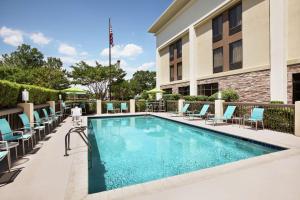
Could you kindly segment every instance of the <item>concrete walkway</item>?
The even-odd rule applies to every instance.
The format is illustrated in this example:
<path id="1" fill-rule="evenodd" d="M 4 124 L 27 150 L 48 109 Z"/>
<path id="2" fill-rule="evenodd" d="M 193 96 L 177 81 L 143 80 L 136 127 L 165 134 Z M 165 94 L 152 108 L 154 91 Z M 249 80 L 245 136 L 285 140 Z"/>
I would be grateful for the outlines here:
<path id="1" fill-rule="evenodd" d="M 12 170 L 22 169 L 20 173 L 12 183 L 0 187 L 0 199 L 7 200 L 22 200 L 20 199 L 29 200 L 57 200 L 64 199 L 69 180 L 69 176 L 73 158 L 72 155 L 81 150 L 85 151 L 85 146 L 81 142 L 82 147 L 78 146 L 71 153 L 70 157 L 64 157 L 64 137 L 71 126 L 71 119 L 67 118 L 61 126 L 56 128 L 55 132 L 48 135 L 46 140 L 40 142 L 35 147 L 36 154 L 28 154 L 17 162 L 27 161 L 24 163 L 19 165 L 15 164 Z M 78 144 L 79 137 L 74 135 L 71 142 L 71 148 Z"/>
<path id="2" fill-rule="evenodd" d="M 38 151 L 36 153 L 27 155 L 18 162 L 28 161 L 22 164 L 14 165 L 14 169 L 22 168 L 21 172 L 12 183 L 0 187 L 0 199 L 10 200 L 21 199 L 37 200 L 87 199 L 91 200 L 96 199 L 104 200 L 113 199 L 153 200 L 166 199 L 178 200 L 185 199 L 226 199 L 234 200 L 247 199 L 251 200 L 256 199 L 271 199 L 300 200 L 300 192 L 299 188 L 300 182 L 300 138 L 287 134 L 266 130 L 255 131 L 247 128 L 246 129 L 240 128 L 236 125 L 227 125 L 217 126 L 205 125 L 203 121 L 189 121 L 180 117 L 170 119 L 227 133 L 238 136 L 282 146 L 289 148 L 289 150 L 282 151 L 235 162 L 189 173 L 154 181 L 91 195 L 87 195 L 88 173 L 87 148 L 77 135 L 72 137 L 71 146 L 72 150 L 69 157 L 64 157 L 64 136 L 72 125 L 70 118 L 66 119 L 62 125 L 56 129 L 56 132 L 49 135 L 49 140 L 43 141 L 36 147 Z M 162 113 L 154 113 L 161 117 L 170 118 L 170 114 Z"/>

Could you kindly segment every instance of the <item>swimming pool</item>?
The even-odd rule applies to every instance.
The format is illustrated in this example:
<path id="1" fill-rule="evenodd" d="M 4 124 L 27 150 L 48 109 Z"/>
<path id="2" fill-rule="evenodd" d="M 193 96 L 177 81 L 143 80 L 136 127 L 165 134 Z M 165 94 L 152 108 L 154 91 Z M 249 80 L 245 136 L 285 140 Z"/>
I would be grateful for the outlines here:
<path id="1" fill-rule="evenodd" d="M 92 145 L 92 154 L 88 154 L 92 162 L 89 163 L 89 193 L 93 193 L 110 190 L 126 186 L 159 179 L 215 166 L 282 150 L 282 148 L 250 141 L 226 135 L 212 131 L 196 127 L 148 115 L 150 116 L 135 116 L 104 118 L 89 118 L 88 123 L 89 128 L 88 135 Z"/>

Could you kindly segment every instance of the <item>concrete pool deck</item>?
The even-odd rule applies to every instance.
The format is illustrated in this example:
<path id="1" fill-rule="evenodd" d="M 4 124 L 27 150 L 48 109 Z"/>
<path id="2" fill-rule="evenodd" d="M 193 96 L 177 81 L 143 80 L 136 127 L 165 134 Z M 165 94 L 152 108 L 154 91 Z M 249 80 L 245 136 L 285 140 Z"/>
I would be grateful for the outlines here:
<path id="1" fill-rule="evenodd" d="M 70 118 L 66 119 L 64 123 L 57 129 L 56 133 L 50 134 L 51 138 L 47 141 L 41 142 L 39 151 L 34 154 L 27 154 L 28 162 L 14 167 L 14 169 L 23 167 L 21 172 L 12 183 L 0 187 L 0 197 L 4 199 L 106 199 L 132 199 L 136 200 L 165 199 L 261 199 L 300 199 L 300 138 L 288 134 L 265 130 L 256 131 L 251 129 L 239 127 L 236 125 L 225 125 L 219 126 L 205 125 L 203 121 L 198 120 L 192 121 L 187 120 L 180 117 L 170 117 L 170 114 L 164 113 L 151 113 L 155 115 L 162 117 L 170 118 L 174 120 L 231 134 L 288 148 L 287 150 L 222 165 L 189 173 L 114 190 L 90 195 L 87 194 L 87 149 L 85 145 L 78 136 L 73 136 L 71 142 L 71 149 L 69 157 L 64 157 L 64 137 L 72 124 Z"/>

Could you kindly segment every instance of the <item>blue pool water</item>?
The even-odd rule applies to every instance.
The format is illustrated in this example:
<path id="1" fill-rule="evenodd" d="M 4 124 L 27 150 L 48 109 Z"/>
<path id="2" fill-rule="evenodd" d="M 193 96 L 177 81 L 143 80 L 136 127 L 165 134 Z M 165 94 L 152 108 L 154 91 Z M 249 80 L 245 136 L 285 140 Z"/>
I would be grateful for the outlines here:
<path id="1" fill-rule="evenodd" d="M 109 190 L 135 184 L 172 176 L 219 165 L 281 150 L 281 149 L 244 140 L 232 137 L 211 131 L 151 116 L 135 116 L 133 117 L 95 118 L 89 118 L 89 138 L 92 144 L 92 154 L 88 154 L 92 162 L 89 162 L 89 193 L 92 193 Z"/>

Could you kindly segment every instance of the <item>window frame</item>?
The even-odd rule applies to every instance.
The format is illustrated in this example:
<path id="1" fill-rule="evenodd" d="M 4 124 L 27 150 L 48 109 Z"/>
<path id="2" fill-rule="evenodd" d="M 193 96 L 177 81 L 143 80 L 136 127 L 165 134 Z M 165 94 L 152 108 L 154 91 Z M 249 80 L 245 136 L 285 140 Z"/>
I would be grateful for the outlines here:
<path id="1" fill-rule="evenodd" d="M 184 96 L 190 95 L 190 86 L 181 86 L 183 87 L 178 87 L 178 93 Z M 181 93 L 182 89 L 184 89 L 184 94 Z"/>
<path id="2" fill-rule="evenodd" d="M 233 42 L 229 44 L 229 69 L 232 70 L 241 69 L 243 65 L 243 43 L 242 39 L 240 40 L 238 40 Z M 235 43 L 241 43 L 241 47 L 242 53 L 241 51 L 242 57 L 242 61 L 234 63 L 232 62 L 233 44 L 237 44 Z"/>
<path id="3" fill-rule="evenodd" d="M 219 83 L 217 82 L 213 82 L 215 83 L 199 84 L 197 87 L 197 94 L 199 95 L 210 96 L 214 94 L 219 91 Z M 206 87 L 208 87 L 209 85 L 210 89 L 206 89 Z M 209 94 L 208 94 L 205 92 L 210 91 Z M 217 87 L 214 87 L 215 86 Z"/>
<path id="4" fill-rule="evenodd" d="M 183 71 L 182 66 L 182 62 L 178 62 L 180 63 L 177 63 L 177 80 L 182 80 L 182 76 L 183 78 L 182 73 Z M 179 76 L 179 64 L 181 67 L 181 76 Z"/>
<path id="5" fill-rule="evenodd" d="M 174 75 L 175 71 L 175 66 L 174 65 L 170 65 L 169 70 L 170 68 L 170 73 L 169 71 L 170 75 L 169 73 L 170 77 L 169 75 L 170 82 L 175 81 L 175 73 Z M 173 74 L 172 72 L 173 70 Z"/>
<path id="6" fill-rule="evenodd" d="M 224 71 L 224 52 L 223 47 L 221 47 L 213 49 L 213 73 L 219 73 Z M 215 57 L 215 52 L 219 50 L 221 50 L 222 54 L 222 65 L 218 66 L 215 66 L 215 62 L 214 55 Z"/>
<path id="7" fill-rule="evenodd" d="M 240 3 L 236 5 L 230 9 L 229 9 L 228 13 L 229 29 L 229 35 L 232 35 L 241 31 L 242 29 L 242 3 Z M 240 15 L 241 19 L 240 18 L 241 24 L 239 25 L 232 26 L 231 15 L 235 14 L 236 16 L 237 12 L 236 10 L 238 7 L 240 7 L 240 13 L 241 11 Z"/>
<path id="8" fill-rule="evenodd" d="M 212 29 L 213 42 L 215 42 L 219 41 L 223 39 L 223 14 L 220 15 L 216 17 L 212 20 L 212 27 L 213 31 Z M 220 25 L 218 23 L 221 23 L 221 30 L 219 30 L 220 32 L 219 34 L 215 35 L 215 25 L 217 21 L 217 26 L 219 28 L 218 26 Z M 220 20 L 221 22 L 218 21 Z"/>

